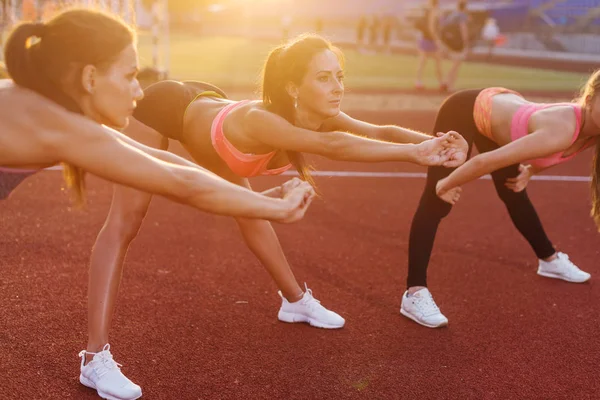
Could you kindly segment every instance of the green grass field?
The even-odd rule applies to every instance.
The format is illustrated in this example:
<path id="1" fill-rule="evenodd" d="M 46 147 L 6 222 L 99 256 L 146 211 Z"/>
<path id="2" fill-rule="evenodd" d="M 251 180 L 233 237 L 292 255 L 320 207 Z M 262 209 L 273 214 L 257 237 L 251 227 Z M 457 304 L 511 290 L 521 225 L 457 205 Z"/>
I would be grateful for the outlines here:
<path id="1" fill-rule="evenodd" d="M 250 39 L 218 37 L 212 38 L 197 38 L 187 35 L 171 35 L 171 77 L 178 79 L 202 80 L 224 87 L 256 86 L 259 81 L 262 64 L 270 49 L 275 46 L 277 42 L 255 41 Z M 576 91 L 588 77 L 584 74 L 505 66 L 497 66 L 481 63 L 464 63 L 459 74 L 458 88 L 464 88 L 494 86 L 505 86 L 519 90 Z M 408 88 L 413 87 L 417 58 L 409 55 L 365 55 L 352 50 L 346 50 L 346 84 L 348 89 L 357 88 Z M 151 45 L 149 36 L 141 36 L 139 46 L 142 65 L 151 65 Z M 427 79 L 425 83 L 431 86 L 435 85 L 433 65 L 430 61 L 427 67 Z M 448 68 L 450 64 L 444 64 L 444 68 Z"/>

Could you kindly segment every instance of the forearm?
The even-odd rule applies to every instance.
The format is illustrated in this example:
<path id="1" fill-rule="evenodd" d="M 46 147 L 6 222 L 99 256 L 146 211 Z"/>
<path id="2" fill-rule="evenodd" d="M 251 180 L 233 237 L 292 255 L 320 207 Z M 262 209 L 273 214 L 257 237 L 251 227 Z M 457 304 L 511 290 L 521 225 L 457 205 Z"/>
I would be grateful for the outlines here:
<path id="1" fill-rule="evenodd" d="M 536 175 L 548 169 L 548 167 L 545 168 L 531 165 L 529 165 L 530 172 L 532 176 L 535 175 Z"/>
<path id="2" fill-rule="evenodd" d="M 415 162 L 415 144 L 401 144 L 366 138 L 350 134 L 344 134 L 335 135 L 324 147 L 322 155 L 333 160 L 363 162 L 379 162 L 400 161 Z"/>
<path id="3" fill-rule="evenodd" d="M 192 163 L 188 166 L 177 165 L 159 160 L 151 156 L 148 152 L 159 152 L 163 156 L 170 158 L 166 153 L 158 150 L 146 151 L 149 147 L 139 144 L 140 148 L 134 147 L 110 135 L 103 133 L 94 136 L 74 135 L 68 147 L 57 142 L 60 160 L 77 166 L 104 179 L 142 191 L 163 196 L 183 204 L 189 205 L 198 209 L 216 214 L 239 217 L 269 219 L 279 220 L 286 217 L 287 209 L 283 200 L 266 197 L 229 182 L 211 173 Z M 99 125 L 89 125 L 93 129 L 98 129 Z"/>
<path id="4" fill-rule="evenodd" d="M 407 143 L 418 144 L 424 141 L 432 139 L 433 137 L 429 135 L 416 131 L 398 126 L 386 126 L 381 133 L 381 139 L 387 141 L 395 143 Z"/>
<path id="5" fill-rule="evenodd" d="M 288 213 L 283 200 L 269 197 L 275 193 L 262 194 L 254 192 L 215 176 L 210 176 L 196 169 L 180 175 L 184 181 L 184 185 L 191 188 L 189 195 L 185 197 L 184 202 L 197 208 L 216 214 L 237 217 L 276 220 L 284 219 Z M 181 167 L 172 167 L 177 170 Z"/>
<path id="6" fill-rule="evenodd" d="M 282 196 L 282 188 L 281 186 L 277 186 L 266 190 L 262 192 L 261 193 L 260 191 L 261 195 L 275 198 L 281 198 Z"/>
<path id="7" fill-rule="evenodd" d="M 445 179 L 444 186 L 445 189 L 449 189 L 463 185 L 480 177 L 490 173 L 497 169 L 485 160 L 485 155 L 480 154 L 472 158 L 454 171 Z"/>

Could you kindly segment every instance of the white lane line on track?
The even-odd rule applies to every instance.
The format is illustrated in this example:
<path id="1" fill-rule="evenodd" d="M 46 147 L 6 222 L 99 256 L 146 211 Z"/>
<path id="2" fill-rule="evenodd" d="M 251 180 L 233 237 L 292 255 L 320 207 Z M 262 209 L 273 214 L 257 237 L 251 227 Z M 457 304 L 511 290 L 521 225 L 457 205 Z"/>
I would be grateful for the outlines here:
<path id="1" fill-rule="evenodd" d="M 426 178 L 426 173 L 421 173 L 417 172 L 413 173 L 409 172 L 372 172 L 350 171 L 313 171 L 312 176 L 331 177 L 369 178 Z M 578 182 L 590 182 L 591 178 L 587 176 L 553 175 L 542 175 L 538 176 L 534 176 L 530 179 L 541 181 L 555 181 Z M 287 176 L 298 176 L 297 172 L 293 171 L 289 171 L 281 174 Z M 47 168 L 44 170 L 61 171 L 63 167 L 57 166 Z M 479 179 L 489 180 L 492 178 L 489 174 Z"/>

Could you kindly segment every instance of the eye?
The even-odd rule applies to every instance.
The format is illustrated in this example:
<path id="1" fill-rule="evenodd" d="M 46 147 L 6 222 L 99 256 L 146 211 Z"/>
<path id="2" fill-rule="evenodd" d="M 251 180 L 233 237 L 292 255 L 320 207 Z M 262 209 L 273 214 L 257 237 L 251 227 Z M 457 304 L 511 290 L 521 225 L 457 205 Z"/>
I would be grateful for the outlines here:
<path id="1" fill-rule="evenodd" d="M 345 77 L 344 75 L 339 75 L 338 78 L 339 81 L 342 82 L 344 81 Z"/>
<path id="2" fill-rule="evenodd" d="M 329 78 L 328 76 L 321 76 L 317 79 L 321 82 L 327 82 Z"/>

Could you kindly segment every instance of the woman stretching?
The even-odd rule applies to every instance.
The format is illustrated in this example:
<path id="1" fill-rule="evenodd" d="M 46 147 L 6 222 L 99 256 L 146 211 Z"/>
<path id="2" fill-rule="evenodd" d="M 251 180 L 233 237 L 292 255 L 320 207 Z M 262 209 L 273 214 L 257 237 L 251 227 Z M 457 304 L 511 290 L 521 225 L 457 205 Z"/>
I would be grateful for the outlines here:
<path id="1" fill-rule="evenodd" d="M 313 188 L 307 183 L 292 180 L 277 188 L 258 194 L 229 182 L 202 168 L 170 153 L 145 146 L 101 124 L 117 127 L 125 127 L 138 99 L 143 95 L 136 77 L 138 65 L 134 31 L 113 16 L 89 10 L 70 10 L 61 13 L 46 23 L 24 23 L 15 28 L 6 42 L 5 59 L 11 79 L 0 80 L 0 191 L 0 199 L 6 198 L 22 179 L 35 171 L 60 163 L 64 165 L 68 184 L 82 201 L 84 193 L 84 170 L 116 183 L 163 196 L 198 209 L 218 214 L 237 217 L 267 219 L 280 222 L 293 222 L 302 218 L 314 194 Z M 123 377 L 107 349 L 94 357 L 93 361 L 82 367 L 81 382 L 95 389 L 105 398 L 136 398 L 141 396 L 141 389 Z"/>
<path id="2" fill-rule="evenodd" d="M 218 175 L 249 189 L 248 177 L 279 174 L 294 166 L 304 180 L 313 182 L 301 152 L 317 154 L 331 159 L 368 162 L 407 161 L 425 165 L 457 166 L 466 159 L 467 144 L 457 133 L 449 133 L 436 138 L 395 126 L 375 126 L 352 118 L 339 111 L 344 90 L 341 52 L 319 36 L 303 36 L 286 45 L 276 48 L 269 56 L 265 64 L 262 101 L 230 101 L 219 88 L 204 83 L 164 81 L 148 87 L 126 132 L 132 138 L 150 146 L 166 148 L 169 138 L 179 141 L 197 162 Z M 98 352 L 108 343 L 108 334 L 127 249 L 139 230 L 151 199 L 150 195 L 125 188 L 116 187 L 109 215 L 98 237 L 92 253 L 89 292 L 89 337 L 87 352 Z M 345 322 L 341 316 L 325 308 L 313 297 L 310 289 L 303 290 L 297 282 L 286 259 L 275 232 L 269 222 L 239 218 L 237 222 L 246 244 L 266 268 L 279 289 L 282 303 L 278 315 L 279 320 L 291 323 L 304 322 L 323 328 L 341 328 Z"/>
<path id="3" fill-rule="evenodd" d="M 588 281 L 590 274 L 582 271 L 570 261 L 567 255 L 556 250 L 543 228 L 539 218 L 524 189 L 531 176 L 554 165 L 569 161 L 585 149 L 596 144 L 596 158 L 593 174 L 592 191 L 594 220 L 600 227 L 600 201 L 598 179 L 600 168 L 598 137 L 600 130 L 600 71 L 590 77 L 577 101 L 573 103 L 541 104 L 530 102 L 514 91 L 496 87 L 483 90 L 465 90 L 451 96 L 442 104 L 436 119 L 435 130 L 455 129 L 463 135 L 469 144 L 475 143 L 480 153 L 455 170 L 442 167 L 429 167 L 425 189 L 412 223 L 409 242 L 409 260 L 407 289 L 402 298 L 401 313 L 420 324 L 432 328 L 446 325 L 448 320 L 440 311 L 427 288 L 427 269 L 438 225 L 449 212 L 456 201 L 462 184 L 491 173 L 497 193 L 504 203 L 515 226 L 528 242 L 539 260 L 537 273 L 542 276 L 578 283 Z"/>

